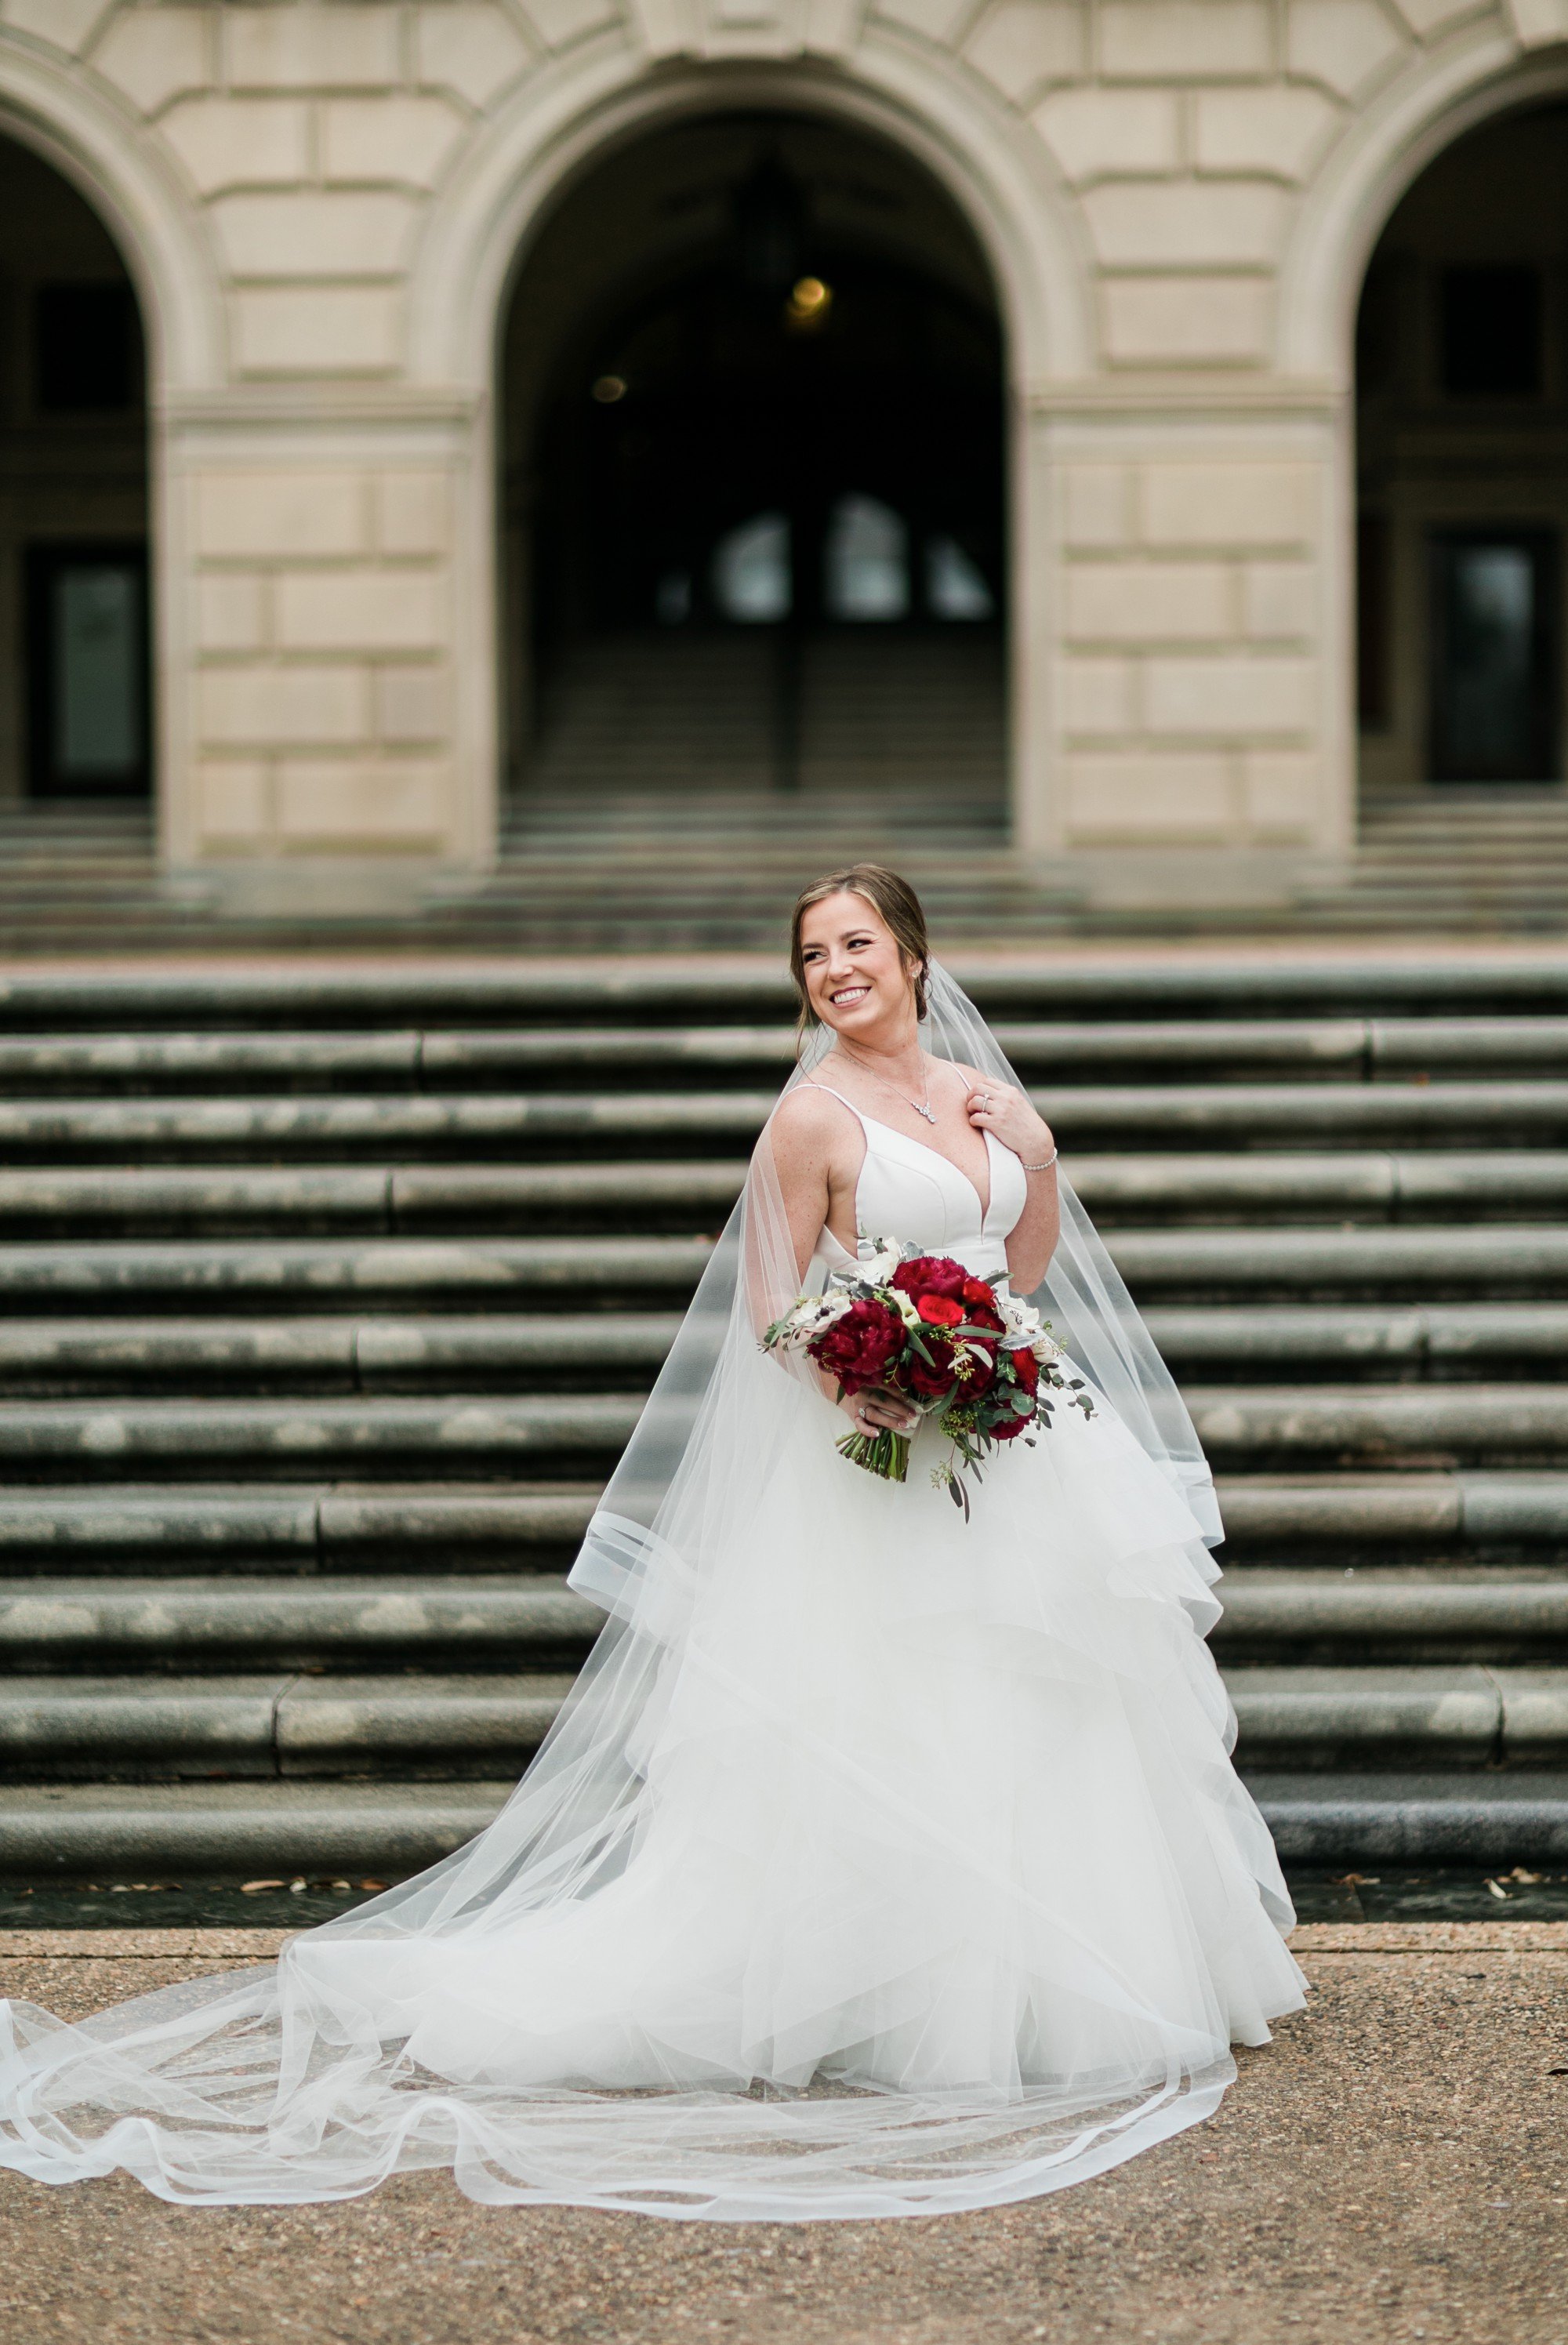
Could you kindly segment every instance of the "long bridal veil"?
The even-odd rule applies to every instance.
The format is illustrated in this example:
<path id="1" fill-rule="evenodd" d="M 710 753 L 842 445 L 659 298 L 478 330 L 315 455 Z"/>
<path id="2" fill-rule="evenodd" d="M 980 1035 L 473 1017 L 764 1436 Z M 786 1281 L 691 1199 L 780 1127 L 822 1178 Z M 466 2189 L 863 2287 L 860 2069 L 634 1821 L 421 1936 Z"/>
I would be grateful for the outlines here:
<path id="1" fill-rule="evenodd" d="M 1075 2183 L 1209 2113 L 1231 2077 L 1230 2035 L 1263 2040 L 1263 2006 L 1228 1953 L 1261 1926 L 1274 1951 L 1263 1998 L 1271 2013 L 1293 2002 L 1294 1970 L 1278 1938 L 1291 1918 L 1266 1830 L 1227 1764 L 1233 1722 L 1201 1637 L 1217 1615 L 1206 1548 L 1220 1537 L 1211 1485 L 1187 1412 L 1101 1243 L 1063 1181 L 1063 1239 L 1037 1301 L 1098 1396 L 1103 1477 L 1143 1476 L 1142 1531 L 1086 1566 L 1079 1517 L 1007 1522 L 1007 1586 L 988 1626 L 1033 1656 L 1037 1703 L 1060 1711 L 1057 1797 L 1091 1817 L 1115 1792 L 1140 1853 L 1136 1894 L 1158 1904 L 1098 1929 L 1095 1904 L 1128 1896 L 1117 1850 L 1052 1840 L 1057 1869 L 1012 1862 L 982 1772 L 962 1796 L 923 1806 L 875 1741 L 876 1705 L 803 1697 L 766 1606 L 790 1610 L 789 1557 L 812 1545 L 814 1476 L 828 1506 L 860 1507 L 867 1479 L 833 1459 L 820 1395 L 757 1344 L 799 1284 L 766 1130 L 745 1187 L 570 1576 L 606 1610 L 606 1624 L 548 1738 L 500 1816 L 467 1847 L 350 1914 L 290 1941 L 276 1964 L 172 1987 L 70 2025 L 28 2005 L 0 2005 L 0 2164 L 54 2183 L 125 2168 L 166 2198 L 221 2203 L 326 2199 L 364 2193 L 394 2170 L 447 2165 L 470 2197 L 497 2203 L 563 2202 L 717 2219 L 794 2219 L 926 2213 L 1004 2201 Z M 936 2057 L 918 1946 L 901 1954 L 900 1883 L 922 1870 L 986 1920 L 986 1976 L 970 2003 L 1007 2009 L 1007 2039 L 963 2059 Z M 980 1015 L 944 971 L 933 969 L 925 1046 L 1000 1080 L 1017 1081 Z M 843 1849 L 780 1847 L 791 1831 L 768 1787 L 806 1781 L 845 1823 L 860 1877 L 843 1878 Z M 809 1628 L 822 1652 L 855 1634 L 854 1556 L 841 1556 L 843 1624 L 833 1585 Z M 751 1934 L 724 1966 L 712 1950 L 742 1916 Z M 1047 1602 L 1028 1554 L 1060 1548 Z M 806 1525 L 804 1542 L 775 1551 L 792 1506 Z M 853 1996 L 844 1987 L 844 1947 L 865 1950 Z M 645 2023 L 653 1977 L 662 1979 L 659 2028 Z M 942 1539 L 969 1536 L 947 1508 Z"/>

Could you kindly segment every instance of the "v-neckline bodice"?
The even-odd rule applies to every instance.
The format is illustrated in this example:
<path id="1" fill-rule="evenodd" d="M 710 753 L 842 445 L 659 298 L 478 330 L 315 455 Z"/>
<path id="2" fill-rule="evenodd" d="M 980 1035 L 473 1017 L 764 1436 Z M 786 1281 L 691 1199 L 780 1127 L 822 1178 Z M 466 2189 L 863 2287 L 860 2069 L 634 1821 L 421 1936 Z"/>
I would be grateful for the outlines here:
<path id="1" fill-rule="evenodd" d="M 989 1236 L 990 1206 L 996 1203 L 996 1149 L 1002 1149 L 996 1132 L 983 1132 L 986 1170 L 986 1193 L 980 1197 L 980 1185 L 943 1149 L 933 1149 L 927 1140 L 916 1140 L 913 1132 L 902 1132 L 895 1123 L 884 1123 L 880 1116 L 867 1116 L 867 1112 L 828 1083 L 818 1083 L 814 1076 L 805 1076 L 814 1091 L 825 1091 L 827 1097 L 846 1107 L 864 1130 L 868 1126 L 922 1152 L 920 1156 L 936 1156 L 936 1160 L 961 1180 L 980 1211 L 980 1237 Z"/>

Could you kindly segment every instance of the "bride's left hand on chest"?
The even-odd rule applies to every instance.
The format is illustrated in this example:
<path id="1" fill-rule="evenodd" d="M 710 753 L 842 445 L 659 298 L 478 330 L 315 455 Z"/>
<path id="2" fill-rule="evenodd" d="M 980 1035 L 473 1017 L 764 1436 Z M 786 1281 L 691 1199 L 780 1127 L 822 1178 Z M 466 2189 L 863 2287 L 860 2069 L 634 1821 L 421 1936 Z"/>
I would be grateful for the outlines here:
<path id="1" fill-rule="evenodd" d="M 977 1083 L 968 1093 L 966 1104 L 969 1121 L 976 1129 L 993 1132 L 997 1140 L 1026 1162 L 1037 1162 L 1049 1155 L 1055 1144 L 1050 1129 L 1022 1092 L 1004 1083 Z"/>

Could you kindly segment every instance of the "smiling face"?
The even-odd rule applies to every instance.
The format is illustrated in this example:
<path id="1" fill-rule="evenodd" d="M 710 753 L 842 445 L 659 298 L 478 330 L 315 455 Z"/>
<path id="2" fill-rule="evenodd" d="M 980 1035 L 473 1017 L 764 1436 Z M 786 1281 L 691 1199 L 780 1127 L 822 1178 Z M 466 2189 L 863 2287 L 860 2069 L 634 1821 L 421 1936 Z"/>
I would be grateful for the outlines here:
<path id="1" fill-rule="evenodd" d="M 914 1029 L 916 1017 L 910 962 L 884 920 L 865 899 L 845 889 L 812 905 L 802 919 L 800 937 L 803 970 L 810 1009 L 822 1022 L 851 1041 L 860 1039 L 886 1048 Z"/>

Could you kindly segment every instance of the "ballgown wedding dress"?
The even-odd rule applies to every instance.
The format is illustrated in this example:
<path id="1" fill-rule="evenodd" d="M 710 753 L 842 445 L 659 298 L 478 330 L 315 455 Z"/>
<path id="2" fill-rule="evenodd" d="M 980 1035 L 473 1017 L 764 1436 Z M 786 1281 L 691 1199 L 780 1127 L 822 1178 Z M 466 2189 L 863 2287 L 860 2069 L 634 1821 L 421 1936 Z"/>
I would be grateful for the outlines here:
<path id="1" fill-rule="evenodd" d="M 0 2006 L 0 2161 L 48 2182 L 126 2168 L 170 2198 L 229 2202 L 347 2197 L 410 2166 L 450 2165 L 470 2195 L 738 2220 L 924 2214 L 1012 2199 L 1082 2180 L 1212 2113 L 1233 2073 L 1229 2046 L 1267 2041 L 1269 2018 L 1300 2005 L 1301 1977 L 1281 1939 L 1293 1918 L 1265 1826 L 1229 1764 L 1230 1709 L 1202 1637 L 1214 1619 L 1211 1497 L 1183 1411 L 1088 1225 L 1074 1213 L 1042 1302 L 1091 1381 L 1095 1415 L 1060 1407 L 1049 1431 L 997 1455 L 964 1518 L 927 1474 L 945 1445 L 923 1427 L 905 1486 L 883 1483 L 835 1454 L 843 1419 L 815 1388 L 760 1353 L 755 1333 L 795 1279 L 764 1134 L 751 1184 L 572 1576 L 612 1616 L 561 1721 L 501 1818 L 468 1849 L 339 1922 L 292 1940 L 277 1965 L 169 1989 L 70 2026 L 31 2006 Z M 989 1196 L 934 1149 L 865 1117 L 859 1229 L 909 1239 L 996 1278 L 1026 1194 L 1018 1160 L 988 1134 Z M 956 988 L 942 980 L 928 1043 L 1000 1074 L 1006 1066 Z M 815 1277 L 845 1258 L 824 1231 Z"/>

